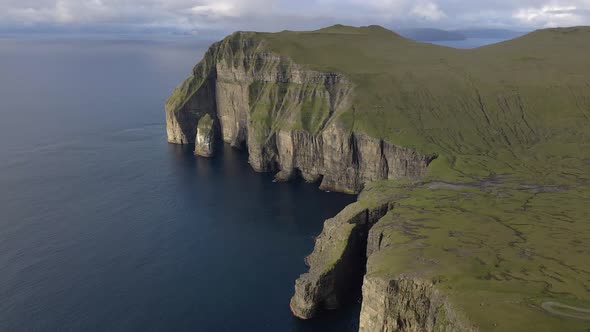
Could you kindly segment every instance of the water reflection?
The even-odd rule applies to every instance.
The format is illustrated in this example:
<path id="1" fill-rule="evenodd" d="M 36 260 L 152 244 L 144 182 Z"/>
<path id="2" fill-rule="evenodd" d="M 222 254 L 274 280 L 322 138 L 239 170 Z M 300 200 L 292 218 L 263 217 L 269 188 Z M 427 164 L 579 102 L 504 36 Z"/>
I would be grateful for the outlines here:
<path id="1" fill-rule="evenodd" d="M 320 192 L 316 186 L 303 183 L 272 183 L 272 174 L 257 174 L 248 166 L 246 153 L 223 146 L 214 159 L 195 158 L 192 147 L 166 143 L 162 106 L 168 94 L 196 61 L 198 51 L 182 47 L 160 50 L 165 56 L 153 55 L 158 45 L 143 46 L 136 43 L 37 43 L 33 41 L 4 45 L 0 39 L 1 104 L 0 139 L 1 160 L 0 223 L 0 330 L 166 331 L 339 331 L 354 330 L 356 314 L 336 313 L 319 320 L 300 322 L 291 316 L 288 304 L 295 278 L 307 270 L 302 259 L 312 251 L 314 236 L 321 232 L 323 220 L 332 216 L 354 200 L 353 196 Z"/>

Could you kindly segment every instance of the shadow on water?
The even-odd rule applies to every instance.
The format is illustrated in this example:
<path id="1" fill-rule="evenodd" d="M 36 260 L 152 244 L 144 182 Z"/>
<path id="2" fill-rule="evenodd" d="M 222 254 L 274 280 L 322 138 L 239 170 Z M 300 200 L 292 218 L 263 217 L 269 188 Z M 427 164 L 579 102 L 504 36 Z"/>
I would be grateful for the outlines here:
<path id="1" fill-rule="evenodd" d="M 216 159 L 195 158 L 191 147 L 166 144 L 162 107 L 168 94 L 188 73 L 208 45 L 199 48 L 156 44 L 138 47 L 136 43 L 72 43 L 0 40 L 0 114 L 0 206 L 0 331 L 354 331 L 358 325 L 358 306 L 307 322 L 298 321 L 290 314 L 289 305 L 295 279 L 307 269 L 302 259 L 312 251 L 314 239 L 322 230 L 323 222 L 355 200 L 355 196 L 321 192 L 316 186 L 299 181 L 292 183 L 272 183 L 272 174 L 257 174 L 248 166 L 246 153 L 223 147 Z"/>
<path id="2" fill-rule="evenodd" d="M 269 282 L 281 283 L 281 293 L 271 295 L 280 299 L 276 302 L 283 306 L 279 310 L 284 318 L 290 321 L 290 331 L 358 331 L 358 317 L 361 304 L 357 301 L 338 311 L 327 311 L 322 313 L 321 318 L 304 321 L 294 317 L 289 313 L 288 305 L 295 280 L 299 274 L 306 272 L 307 268 L 303 263 L 303 258 L 313 250 L 313 238 L 321 231 L 323 220 L 336 214 L 346 205 L 354 201 L 354 196 L 337 193 L 328 193 L 320 191 L 315 184 L 309 184 L 299 179 L 289 183 L 274 183 L 272 173 L 256 173 L 249 167 L 247 153 L 224 145 L 219 147 L 216 158 L 203 158 L 194 156 L 193 152 L 194 146 L 188 145 L 183 146 L 170 144 L 169 150 L 173 158 L 178 173 L 183 174 L 183 182 L 187 185 L 186 194 L 194 195 L 195 186 L 205 188 L 211 185 L 218 186 L 223 193 L 224 200 L 238 200 L 242 203 L 255 205 L 258 200 L 268 203 L 266 218 L 259 218 L 257 227 L 264 227 L 263 224 L 271 224 L 274 228 L 278 222 L 288 228 L 305 235 L 297 257 L 279 257 L 280 261 L 261 267 L 257 277 L 261 279 L 267 278 L 266 273 L 281 276 Z M 233 222 L 240 224 L 249 218 L 249 213 L 242 212 Z M 288 246 L 290 241 L 283 241 L 279 246 Z M 267 247 L 263 251 L 275 251 L 277 248 Z M 254 300 L 251 305 L 265 305 Z M 228 206 L 226 212 L 231 215 L 232 207 Z M 265 258 L 254 258 L 259 262 Z M 360 300 L 360 294 L 355 294 L 356 298 Z M 258 210 L 265 210 L 258 207 L 254 208 Z"/>

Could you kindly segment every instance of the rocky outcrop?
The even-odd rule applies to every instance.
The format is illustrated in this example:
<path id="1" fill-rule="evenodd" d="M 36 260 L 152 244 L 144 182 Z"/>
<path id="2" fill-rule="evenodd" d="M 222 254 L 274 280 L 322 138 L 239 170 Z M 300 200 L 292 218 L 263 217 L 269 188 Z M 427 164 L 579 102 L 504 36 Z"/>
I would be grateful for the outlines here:
<path id="1" fill-rule="evenodd" d="M 278 171 L 277 180 L 287 180 L 301 174 L 308 182 L 321 181 L 320 187 L 325 190 L 358 193 L 367 182 L 383 179 L 418 178 L 423 176 L 429 163 L 435 157 L 422 154 L 407 148 L 396 146 L 385 141 L 351 129 L 338 120 L 339 115 L 353 106 L 354 84 L 345 77 L 337 73 L 315 71 L 294 63 L 288 58 L 269 52 L 254 33 L 237 33 L 212 46 L 187 80 L 173 92 L 166 105 L 168 142 L 182 144 L 194 143 L 202 135 L 197 135 L 197 122 L 206 114 L 217 121 L 220 129 L 220 139 L 236 147 L 245 147 L 248 151 L 250 164 L 257 172 Z"/>
<path id="2" fill-rule="evenodd" d="M 393 212 L 395 201 L 401 197 L 399 193 L 382 196 L 369 196 L 364 193 L 359 201 L 348 206 L 334 218 L 326 220 L 323 231 L 316 239 L 314 252 L 305 259 L 309 267 L 309 272 L 302 274 L 295 284 L 295 291 L 290 303 L 291 309 L 294 315 L 303 319 L 313 318 L 323 311 L 337 309 L 347 302 L 360 298 L 358 291 L 362 286 L 362 307 L 360 317 L 360 332 L 388 332 L 392 331 L 413 332 L 448 331 L 471 332 L 476 330 L 460 312 L 455 310 L 445 295 L 437 289 L 437 280 L 418 273 L 390 276 L 382 273 L 382 250 L 390 250 L 384 232 L 396 216 Z"/>
<path id="3" fill-rule="evenodd" d="M 214 154 L 215 138 L 215 122 L 209 114 L 205 114 L 198 122 L 197 127 L 195 142 L 195 154 L 201 156 L 206 157 L 210 157 Z"/>
<path id="4" fill-rule="evenodd" d="M 377 276 L 368 275 L 364 278 L 362 292 L 363 296 L 359 332 L 388 332 L 392 331 L 409 332 L 431 332 L 435 331 L 448 332 L 473 332 L 478 331 L 453 310 L 447 299 L 436 288 L 430 280 L 426 280 L 416 276 L 399 276 L 393 279 Z"/>
<path id="5" fill-rule="evenodd" d="M 295 316 L 304 319 L 312 318 L 320 311 L 324 309 L 331 310 L 339 308 L 343 304 L 350 300 L 354 290 L 360 288 L 365 262 L 366 240 L 368 229 L 389 210 L 389 204 L 381 204 L 371 208 L 364 207 L 359 203 L 353 203 L 347 207 L 335 217 L 325 221 L 322 233 L 317 237 L 313 253 L 305 259 L 310 268 L 309 272 L 301 275 L 295 284 L 295 292 L 290 303 L 291 310 Z"/>

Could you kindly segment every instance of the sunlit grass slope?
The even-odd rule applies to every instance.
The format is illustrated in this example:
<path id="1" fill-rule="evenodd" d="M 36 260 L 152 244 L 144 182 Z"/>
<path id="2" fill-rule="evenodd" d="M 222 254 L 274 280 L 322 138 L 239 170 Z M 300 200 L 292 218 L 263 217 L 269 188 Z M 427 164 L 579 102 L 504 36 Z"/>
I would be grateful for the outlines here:
<path id="1" fill-rule="evenodd" d="M 589 134 L 590 112 L 590 31 L 587 27 L 541 30 L 515 40 L 472 50 L 461 50 L 414 42 L 378 26 L 360 28 L 334 26 L 313 32 L 283 32 L 275 34 L 256 34 L 256 38 L 262 38 L 271 50 L 290 57 L 297 63 L 322 71 L 333 71 L 345 74 L 356 84 L 354 105 L 345 113 L 340 115 L 341 120 L 353 128 L 401 145 L 412 147 L 422 151 L 438 153 L 441 157 L 432 167 L 432 175 L 455 180 L 503 173 L 539 181 L 574 181 L 588 168 L 587 161 L 590 156 Z"/>
<path id="2" fill-rule="evenodd" d="M 461 50 L 410 41 L 378 26 L 358 28 L 335 26 L 312 32 L 283 32 L 276 34 L 256 34 L 268 48 L 312 69 L 342 73 L 356 84 L 354 101 L 350 109 L 338 115 L 340 121 L 351 129 L 425 152 L 439 154 L 424 183 L 401 184 L 386 181 L 370 185 L 359 199 L 365 202 L 391 195 L 396 207 L 375 227 L 384 234 L 383 249 L 370 259 L 368 272 L 391 277 L 404 273 L 415 273 L 436 281 L 438 286 L 482 330 L 513 331 L 581 331 L 590 327 L 590 321 L 552 314 L 543 309 L 543 304 L 553 301 L 590 310 L 590 28 L 584 27 L 540 30 L 517 39 L 472 50 Z"/>
<path id="3" fill-rule="evenodd" d="M 590 27 L 580 27 L 540 30 L 516 39 L 471 50 L 460 50 L 411 41 L 379 26 L 357 28 L 338 25 L 312 32 L 248 33 L 234 34 L 225 40 L 226 49 L 243 46 L 245 37 L 252 41 L 250 52 L 270 51 L 311 69 L 344 75 L 355 85 L 351 106 L 336 114 L 328 115 L 328 106 L 309 101 L 297 126 L 314 134 L 321 129 L 320 123 L 328 116 L 347 128 L 427 153 L 434 153 L 439 157 L 430 165 L 427 178 L 420 183 L 400 183 L 385 181 L 369 185 L 359 199 L 362 205 L 389 198 L 396 206 L 373 230 L 383 232 L 382 248 L 369 259 L 368 273 L 394 278 L 399 274 L 411 273 L 435 280 L 438 286 L 475 325 L 486 331 L 581 331 L 590 328 L 590 321 L 549 312 L 542 306 L 552 301 L 590 310 Z M 200 85 L 214 61 L 214 54 L 208 54 L 192 75 L 170 98 L 167 108 L 177 110 Z M 264 124 L 271 109 L 261 104 L 252 109 L 250 118 Z"/>

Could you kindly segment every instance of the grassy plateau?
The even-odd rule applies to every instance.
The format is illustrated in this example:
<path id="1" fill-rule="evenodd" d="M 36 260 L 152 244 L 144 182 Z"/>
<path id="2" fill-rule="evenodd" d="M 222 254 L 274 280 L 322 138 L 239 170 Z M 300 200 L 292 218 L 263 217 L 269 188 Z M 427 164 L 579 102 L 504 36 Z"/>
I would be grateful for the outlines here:
<path id="1" fill-rule="evenodd" d="M 259 48 L 289 58 L 295 63 L 316 71 L 339 73 L 354 83 L 354 94 L 350 107 L 329 116 L 351 131 L 359 132 L 439 157 L 429 166 L 428 176 L 419 183 L 384 181 L 369 184 L 359 198 L 359 205 L 387 199 L 394 202 L 395 208 L 374 227 L 384 235 L 380 249 L 369 258 L 367 273 L 390 277 L 410 273 L 432 279 L 458 310 L 462 311 L 475 326 L 485 331 L 590 331 L 590 26 L 539 30 L 516 39 L 475 49 L 462 50 L 411 41 L 379 26 L 357 28 L 339 25 L 311 32 L 240 33 L 258 42 Z M 302 120 L 295 126 L 317 133 L 328 112 L 328 105 L 310 97 L 304 101 Z M 195 86 L 188 80 L 174 95 L 170 107 L 176 107 Z M 267 120 L 269 109 L 260 104 L 251 110 L 251 118 L 261 123 Z M 255 95 L 275 94 L 281 86 L 251 86 Z"/>
<path id="2" fill-rule="evenodd" d="M 516 39 L 476 49 L 461 50 L 410 41 L 378 26 L 360 28 L 334 26 L 313 32 L 283 32 L 275 34 L 254 34 L 270 49 L 312 69 L 344 74 L 355 83 L 355 97 L 350 109 L 335 116 L 351 129 L 426 153 L 435 153 L 440 157 L 431 164 L 427 178 L 422 183 L 398 183 L 387 181 L 370 184 L 358 200 L 367 203 L 390 196 L 396 207 L 374 227 L 385 235 L 380 249 L 369 261 L 368 272 L 391 277 L 404 273 L 419 274 L 436 282 L 439 289 L 482 331 L 585 331 L 590 329 L 590 140 L 590 27 L 580 27 L 540 30 Z M 552 301 L 564 305 L 551 306 Z"/>

